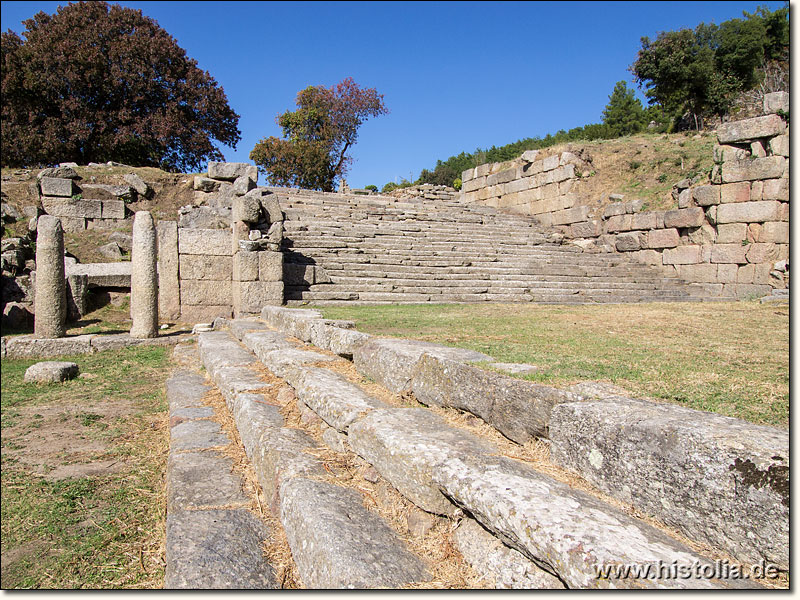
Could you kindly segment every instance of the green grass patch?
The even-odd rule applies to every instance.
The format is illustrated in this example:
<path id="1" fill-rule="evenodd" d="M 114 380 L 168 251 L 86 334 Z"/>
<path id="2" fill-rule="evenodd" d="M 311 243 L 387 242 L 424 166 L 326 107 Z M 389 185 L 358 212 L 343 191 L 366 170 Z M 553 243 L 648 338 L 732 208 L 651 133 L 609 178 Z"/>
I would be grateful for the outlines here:
<path id="1" fill-rule="evenodd" d="M 133 347 L 116 351 L 62 358 L 79 363 L 83 377 L 59 384 L 28 384 L 23 381 L 24 371 L 37 360 L 2 360 L 2 489 L 2 588 L 147 588 L 163 586 L 164 564 L 164 479 L 168 441 L 168 418 L 163 386 L 170 367 L 169 349 L 160 347 Z M 61 445 L 66 450 L 49 449 L 64 437 L 68 438 Z"/>
<path id="2" fill-rule="evenodd" d="M 789 308 L 749 302 L 731 303 L 666 303 L 615 305 L 552 306 L 525 304 L 503 305 L 420 305 L 323 307 L 325 318 L 355 320 L 359 330 L 376 335 L 410 338 L 477 350 L 492 356 L 496 361 L 532 363 L 541 368 L 537 373 L 520 377 L 561 387 L 584 380 L 602 380 L 620 385 L 630 392 L 759 423 L 787 427 L 789 420 Z"/>

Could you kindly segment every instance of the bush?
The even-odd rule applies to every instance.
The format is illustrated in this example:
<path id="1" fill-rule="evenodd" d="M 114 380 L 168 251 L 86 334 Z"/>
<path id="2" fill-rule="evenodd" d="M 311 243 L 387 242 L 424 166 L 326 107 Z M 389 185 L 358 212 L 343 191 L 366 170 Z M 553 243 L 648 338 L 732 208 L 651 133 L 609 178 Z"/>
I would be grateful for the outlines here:
<path id="1" fill-rule="evenodd" d="M 370 191 L 377 192 L 378 191 L 378 187 L 375 185 L 370 184 L 372 185 L 368 185 L 363 188 Z"/>
<path id="2" fill-rule="evenodd" d="M 462 182 L 461 178 L 456 178 L 453 182 L 452 187 L 457 191 L 461 190 L 462 186 Z"/>

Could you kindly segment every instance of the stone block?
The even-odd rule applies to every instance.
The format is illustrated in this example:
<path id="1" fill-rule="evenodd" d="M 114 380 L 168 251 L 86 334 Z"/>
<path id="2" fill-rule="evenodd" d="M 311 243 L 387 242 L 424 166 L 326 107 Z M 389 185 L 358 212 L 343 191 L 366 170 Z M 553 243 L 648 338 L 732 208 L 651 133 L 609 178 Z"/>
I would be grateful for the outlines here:
<path id="1" fill-rule="evenodd" d="M 257 223 L 261 218 L 261 203 L 258 197 L 245 195 L 241 195 L 233 198 L 232 203 L 232 215 L 231 217 L 233 221 L 241 221 L 249 223 Z"/>
<path id="2" fill-rule="evenodd" d="M 769 147 L 771 154 L 781 156 L 788 157 L 790 148 L 789 141 L 789 134 L 785 134 L 778 136 L 769 141 Z"/>
<path id="3" fill-rule="evenodd" d="M 211 322 L 216 318 L 232 318 L 232 312 L 231 304 L 212 306 L 193 305 L 181 304 L 180 321 L 184 323 L 204 323 Z"/>
<path id="4" fill-rule="evenodd" d="M 42 196 L 66 197 L 69 198 L 73 196 L 74 185 L 73 180 L 68 178 L 62 178 L 50 177 L 44 176 L 39 181 Z"/>
<path id="5" fill-rule="evenodd" d="M 747 224 L 743 223 L 729 223 L 727 224 L 721 224 L 717 226 L 717 243 L 721 244 L 740 243 L 747 239 Z"/>
<path id="6" fill-rule="evenodd" d="M 758 117 L 725 123 L 721 124 L 717 129 L 717 135 L 719 143 L 724 144 L 744 142 L 749 142 L 761 138 L 768 138 L 783 134 L 786 129 L 786 124 L 777 114 Z"/>
<path id="7" fill-rule="evenodd" d="M 231 229 L 185 229 L 179 229 L 179 254 L 217 255 L 215 256 L 230 256 L 233 254 L 231 241 L 232 237 Z"/>
<path id="8" fill-rule="evenodd" d="M 62 224 L 63 229 L 65 233 L 77 233 L 87 229 L 87 223 L 85 218 L 75 217 L 59 217 Z"/>
<path id="9" fill-rule="evenodd" d="M 249 252 L 240 250 L 232 257 L 232 277 L 233 281 L 254 281 L 259 279 L 259 252 Z"/>
<path id="10" fill-rule="evenodd" d="M 57 217 L 65 217 L 82 219 L 85 218 L 102 218 L 102 202 L 95 200 L 71 200 L 70 198 L 48 197 L 43 196 L 41 199 L 43 209 L 49 215 Z"/>
<path id="11" fill-rule="evenodd" d="M 712 264 L 702 263 L 700 264 L 693 264 L 677 265 L 678 276 L 684 281 L 702 283 L 717 283 L 717 264 Z"/>
<path id="12" fill-rule="evenodd" d="M 778 178 L 782 176 L 786 167 L 786 158 L 779 156 L 770 156 L 763 158 L 757 158 L 726 162 L 722 164 L 721 169 L 723 183 L 729 183 L 743 181 L 749 181 L 765 179 Z"/>
<path id="13" fill-rule="evenodd" d="M 579 206 L 558 211 L 552 214 L 552 225 L 568 225 L 573 223 L 587 220 L 590 209 L 588 206 Z"/>
<path id="14" fill-rule="evenodd" d="M 657 229 L 649 231 L 647 234 L 645 246 L 648 248 L 675 248 L 679 243 L 680 238 L 677 229 L 673 228 L 668 229 Z"/>
<path id="15" fill-rule="evenodd" d="M 668 265 L 678 265 L 695 264 L 703 262 L 701 251 L 701 246 L 695 245 L 688 245 L 686 246 L 681 246 L 671 249 L 665 249 L 662 255 L 663 264 Z"/>
<path id="16" fill-rule="evenodd" d="M 475 191 L 486 186 L 487 179 L 485 175 L 481 177 L 476 177 L 467 181 L 462 184 L 462 191 L 466 193 Z"/>
<path id="17" fill-rule="evenodd" d="M 492 164 L 484 164 L 476 167 L 476 177 L 481 177 L 486 176 L 490 173 L 491 165 Z"/>
<path id="18" fill-rule="evenodd" d="M 476 177 L 476 173 L 477 169 L 475 168 L 471 168 L 462 172 L 461 178 L 462 180 L 462 185 L 472 180 Z M 462 189 L 463 191 L 463 186 Z"/>
<path id="19" fill-rule="evenodd" d="M 122 200 L 128 202 L 132 201 L 135 196 L 135 192 L 130 185 L 85 184 L 81 185 L 81 194 L 83 199 L 100 200 Z"/>
<path id="20" fill-rule="evenodd" d="M 126 206 L 123 200 L 106 200 L 102 201 L 101 212 L 102 219 L 124 219 L 126 215 Z"/>
<path id="21" fill-rule="evenodd" d="M 692 192 L 691 188 L 687 188 L 679 192 L 678 197 L 678 205 L 679 209 L 683 209 L 691 207 L 692 197 Z"/>
<path id="22" fill-rule="evenodd" d="M 140 196 L 144 198 L 151 198 L 154 192 L 150 185 L 146 182 L 136 173 L 130 173 L 123 176 L 123 178 L 136 192 Z"/>
<path id="23" fill-rule="evenodd" d="M 556 198 L 559 194 L 559 188 L 557 183 L 549 183 L 541 186 L 541 192 L 544 199 Z"/>
<path id="24" fill-rule="evenodd" d="M 602 225 L 600 220 L 593 219 L 587 221 L 574 223 L 571 225 L 570 232 L 570 236 L 573 238 L 586 238 L 599 236 L 602 232 Z"/>
<path id="25" fill-rule="evenodd" d="M 662 253 L 655 250 L 651 250 L 647 249 L 632 253 L 631 256 L 638 261 L 645 264 L 656 265 L 662 265 Z"/>
<path id="26" fill-rule="evenodd" d="M 750 152 L 752 157 L 757 158 L 762 158 L 767 156 L 766 151 L 761 141 L 755 141 L 750 144 Z"/>
<path id="27" fill-rule="evenodd" d="M 615 247 L 618 252 L 631 252 L 640 250 L 645 241 L 644 237 L 644 233 L 636 231 L 637 232 L 621 233 L 616 238 Z"/>
<path id="28" fill-rule="evenodd" d="M 716 231 L 713 226 L 709 225 L 708 223 L 704 223 L 700 228 L 691 228 L 687 230 L 687 235 L 688 243 L 706 245 L 716 243 Z"/>
<path id="29" fill-rule="evenodd" d="M 757 264 L 768 263 L 771 265 L 778 259 L 779 253 L 777 245 L 773 243 L 754 243 L 744 247 L 746 250 L 746 262 Z"/>
<path id="30" fill-rule="evenodd" d="M 227 281 L 231 281 L 232 259 L 226 256 L 200 255 L 196 255 L 182 254 L 179 260 L 179 271 L 181 280 L 204 280 Z"/>
<path id="31" fill-rule="evenodd" d="M 506 183 L 504 187 L 505 194 L 510 194 L 527 190 L 533 187 L 533 182 L 531 178 L 522 178 Z"/>
<path id="32" fill-rule="evenodd" d="M 720 201 L 722 204 L 741 202 L 746 202 L 750 201 L 751 184 L 748 182 L 741 182 L 737 183 L 724 184 L 720 186 L 711 186 L 719 189 Z"/>
<path id="33" fill-rule="evenodd" d="M 784 91 L 778 91 L 765 94 L 763 100 L 763 112 L 766 114 L 776 114 L 778 111 L 789 112 L 790 108 L 789 93 Z"/>
<path id="34" fill-rule="evenodd" d="M 234 180 L 233 187 L 233 193 L 238 196 L 243 196 L 248 192 L 256 187 L 256 181 L 248 175 L 241 175 Z"/>
<path id="35" fill-rule="evenodd" d="M 542 171 L 549 171 L 555 169 L 559 166 L 559 159 L 558 155 L 556 155 L 547 157 L 542 160 Z"/>
<path id="36" fill-rule="evenodd" d="M 706 208 L 705 213 L 706 218 L 710 224 L 715 225 L 718 223 L 717 216 L 717 206 L 715 205 Z"/>
<path id="37" fill-rule="evenodd" d="M 713 208 L 717 208 L 716 219 L 719 224 L 729 223 L 747 223 L 773 221 L 781 220 L 781 203 L 777 201 L 758 201 L 756 202 L 750 202 L 727 204 L 723 204 Z"/>
<path id="38" fill-rule="evenodd" d="M 46 361 L 37 363 L 31 366 L 25 371 L 24 378 L 24 382 L 45 383 L 59 383 L 76 377 L 80 368 L 75 362 L 52 361 Z"/>
<path id="39" fill-rule="evenodd" d="M 193 182 L 193 189 L 197 191 L 208 193 L 212 193 L 218 191 L 220 187 L 220 182 L 216 180 L 207 177 L 199 176 L 195 176 Z"/>
<path id="40" fill-rule="evenodd" d="M 180 296 L 179 273 L 178 240 L 177 222 L 162 220 L 157 223 L 156 230 L 158 248 L 157 252 L 158 260 L 158 295 L 159 317 L 161 321 L 174 321 L 180 317 Z"/>
<path id="41" fill-rule="evenodd" d="M 705 221 L 705 213 L 702 208 L 696 207 L 691 208 L 681 209 L 676 210 L 666 211 L 664 215 L 664 226 L 667 228 L 679 228 L 700 227 Z"/>
<path id="42" fill-rule="evenodd" d="M 740 244 L 716 244 L 712 246 L 711 263 L 726 263 L 745 264 L 748 262 L 746 258 L 747 247 Z"/>
<path id="43" fill-rule="evenodd" d="M 535 161 L 540 152 L 539 150 L 526 150 L 520 157 L 521 161 L 525 163 L 531 163 Z"/>
<path id="44" fill-rule="evenodd" d="M 775 221 L 777 222 L 765 222 L 759 239 L 760 242 L 784 244 L 789 244 L 789 239 L 790 231 L 788 222 Z"/>
<path id="45" fill-rule="evenodd" d="M 258 253 L 259 256 L 258 279 L 262 281 L 273 282 L 283 281 L 283 254 L 280 252 L 263 251 Z"/>
<path id="46" fill-rule="evenodd" d="M 771 179 L 763 182 L 763 189 L 762 196 L 763 200 L 779 200 L 788 202 L 790 198 L 789 194 L 790 190 L 789 181 L 786 177 L 779 179 Z"/>
<path id="47" fill-rule="evenodd" d="M 191 306 L 207 306 L 211 307 L 216 306 L 231 305 L 232 301 L 231 283 L 230 280 L 226 281 L 202 280 L 191 280 L 181 279 L 181 304 Z"/>
<path id="48" fill-rule="evenodd" d="M 606 232 L 613 233 L 623 231 L 628 231 L 631 229 L 632 215 L 622 214 L 612 216 L 607 219 L 606 228 Z"/>
<path id="49" fill-rule="evenodd" d="M 788 432 L 727 417 L 668 404 L 620 398 L 612 400 L 562 404 L 554 408 L 551 424 L 551 456 L 554 463 L 579 473 L 603 491 L 625 502 L 629 502 L 680 531 L 688 537 L 725 550 L 740 560 L 754 562 L 764 559 L 783 568 L 788 565 L 789 439 Z"/>
<path id="50" fill-rule="evenodd" d="M 754 280 L 755 272 L 755 265 L 751 264 L 743 265 L 738 267 L 736 283 L 741 284 L 752 284 Z"/>
<path id="51" fill-rule="evenodd" d="M 234 163 L 210 161 L 208 164 L 208 176 L 213 179 L 233 182 L 239 177 L 245 175 L 249 176 L 252 180 L 257 181 L 257 167 L 246 163 Z"/>
<path id="52" fill-rule="evenodd" d="M 631 229 L 636 230 L 646 230 L 658 228 L 658 222 L 657 215 L 653 212 L 635 213 L 631 215 Z"/>
<path id="53" fill-rule="evenodd" d="M 522 444 L 535 437 L 547 437 L 550 412 L 556 403 L 579 400 L 576 396 L 553 387 L 533 383 L 488 371 L 459 362 L 424 354 L 417 362 L 411 377 L 411 390 L 417 400 L 423 404 L 465 410 L 479 417 L 510 439 Z"/>
<path id="54" fill-rule="evenodd" d="M 719 204 L 720 202 L 720 186 L 708 185 L 698 186 L 692 189 L 693 197 L 696 204 L 704 207 Z"/>
<path id="55" fill-rule="evenodd" d="M 713 159 L 715 163 L 719 164 L 724 162 L 740 160 L 746 159 L 750 156 L 749 151 L 735 146 L 723 145 L 715 145 L 713 149 Z"/>
<path id="56" fill-rule="evenodd" d="M 110 263 L 89 263 L 67 264 L 65 267 L 67 277 L 73 275 L 87 275 L 89 287 L 125 287 L 130 288 L 131 284 L 131 277 L 132 265 L 130 261 Z"/>
<path id="57" fill-rule="evenodd" d="M 717 264 L 717 282 L 725 284 L 730 283 L 736 283 L 739 267 L 735 264 Z"/>
<path id="58" fill-rule="evenodd" d="M 487 177 L 487 185 L 491 186 L 503 184 L 509 182 L 513 180 L 517 177 L 517 172 L 516 168 L 512 168 L 496 173 L 492 174 Z"/>
<path id="59" fill-rule="evenodd" d="M 233 284 L 239 286 L 240 294 L 240 311 L 251 313 L 258 313 L 266 305 L 282 305 L 284 301 L 284 286 L 282 281 L 277 282 L 259 281 L 245 281 Z"/>

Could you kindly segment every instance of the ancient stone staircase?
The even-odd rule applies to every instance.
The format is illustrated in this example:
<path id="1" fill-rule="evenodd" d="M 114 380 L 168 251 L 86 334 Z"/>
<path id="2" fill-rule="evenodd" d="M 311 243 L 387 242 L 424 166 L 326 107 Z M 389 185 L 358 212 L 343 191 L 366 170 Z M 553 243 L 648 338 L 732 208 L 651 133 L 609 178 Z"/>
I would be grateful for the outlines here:
<path id="1" fill-rule="evenodd" d="M 287 264 L 315 265 L 320 276 L 307 278 L 302 282 L 286 282 L 285 295 L 288 305 L 310 302 L 321 304 L 349 301 L 364 303 L 462 302 L 514 302 L 571 303 L 667 301 L 694 301 L 708 299 L 702 285 L 688 284 L 657 269 L 616 254 L 586 254 L 576 246 L 560 244 L 560 236 L 529 217 L 501 213 L 490 207 L 467 206 L 455 201 L 330 194 L 275 188 L 286 214 L 284 248 Z"/>
<path id="2" fill-rule="evenodd" d="M 316 312 L 265 307 L 261 320 L 233 320 L 198 335 L 198 344 L 175 349 L 180 366 L 166 386 L 170 405 L 171 451 L 168 465 L 167 588 L 305 587 L 310 588 L 491 587 L 538 588 L 644 587 L 693 588 L 754 587 L 753 582 L 691 575 L 687 577 L 598 577 L 594 566 L 617 564 L 710 564 L 722 554 L 695 546 L 673 531 L 653 525 L 586 483 L 566 477 L 547 459 L 531 455 L 528 446 L 508 441 L 488 425 L 516 438 L 509 425 L 526 439 L 546 431 L 535 419 L 548 420 L 553 403 L 583 401 L 576 394 L 526 383 L 532 421 L 517 418 L 514 425 L 490 418 L 481 428 L 419 404 L 391 390 L 401 387 L 410 367 L 422 357 L 461 364 L 490 358 L 475 352 L 399 340 L 377 340 L 348 328 L 349 323 L 325 321 Z M 367 362 L 382 377 L 364 377 Z M 395 369 L 391 357 L 402 359 Z M 355 363 L 342 358 L 356 354 Z"/>

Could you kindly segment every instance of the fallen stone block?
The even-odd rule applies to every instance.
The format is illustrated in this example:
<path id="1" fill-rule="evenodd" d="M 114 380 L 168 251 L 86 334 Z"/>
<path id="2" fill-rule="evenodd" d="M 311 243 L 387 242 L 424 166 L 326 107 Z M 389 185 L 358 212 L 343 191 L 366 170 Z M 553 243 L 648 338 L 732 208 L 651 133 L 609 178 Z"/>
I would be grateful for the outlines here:
<path id="1" fill-rule="evenodd" d="M 65 269 L 67 277 L 74 275 L 88 275 L 88 287 L 115 287 L 130 288 L 131 274 L 132 265 L 130 261 L 125 262 L 107 263 L 86 263 L 66 264 Z"/>
<path id="2" fill-rule="evenodd" d="M 139 196 L 146 198 L 151 198 L 153 194 L 153 190 L 148 183 L 143 180 L 138 174 L 134 173 L 123 175 L 123 179 L 136 191 Z"/>
<path id="3" fill-rule="evenodd" d="M 74 362 L 54 361 L 46 361 L 37 363 L 31 366 L 25 371 L 24 378 L 24 382 L 49 383 L 58 383 L 72 379 L 77 376 L 79 369 L 78 365 Z"/>
<path id="4" fill-rule="evenodd" d="M 277 306 L 265 306 L 261 312 L 261 318 L 269 324 L 287 335 L 295 337 L 305 342 L 311 342 L 312 327 L 323 317 L 321 311 L 310 309 L 288 309 Z"/>
<path id="5" fill-rule="evenodd" d="M 417 362 L 411 376 L 411 390 L 417 400 L 424 404 L 465 410 L 481 418 L 510 439 L 522 444 L 534 437 L 547 438 L 551 410 L 557 403 L 579 400 L 573 394 L 551 387 L 517 379 L 454 361 L 425 354 Z"/>
<path id="6" fill-rule="evenodd" d="M 401 339 L 386 339 L 372 338 L 353 352 L 353 360 L 356 367 L 361 373 L 370 377 L 394 392 L 402 392 L 410 389 L 413 371 L 416 364 L 425 353 L 436 357 L 463 362 L 480 362 L 493 360 L 487 355 L 469 350 L 447 347 L 426 342 Z"/>
<path id="7" fill-rule="evenodd" d="M 44 176 L 39 179 L 40 188 L 42 196 L 66 197 L 68 198 L 72 196 L 74 188 L 73 180 L 69 178 L 60 178 Z"/>
<path id="8" fill-rule="evenodd" d="M 688 537 L 726 550 L 738 559 L 756 562 L 762 559 L 788 569 L 789 483 L 789 434 L 776 428 L 754 425 L 740 420 L 672 405 L 616 397 L 611 401 L 564 404 L 554 408 L 551 423 L 551 457 L 555 463 L 579 473 L 599 488 L 680 530 Z"/>
<path id="9" fill-rule="evenodd" d="M 349 425 L 369 412 L 376 409 L 387 408 L 387 405 L 367 394 L 359 387 L 351 383 L 338 373 L 325 369 L 309 367 L 302 370 L 292 385 L 295 389 L 298 397 L 321 418 L 329 425 L 346 434 Z"/>
<path id="10" fill-rule="evenodd" d="M 9 337 L 6 342 L 6 355 L 11 358 L 28 358 L 41 357 L 45 358 L 73 354 L 87 354 L 93 351 L 91 344 L 92 335 L 84 335 L 50 339 L 42 338 L 38 339 L 28 335 Z"/>
<path id="11" fill-rule="evenodd" d="M 255 181 L 257 180 L 257 167 L 246 163 L 237 163 L 210 161 L 208 164 L 208 177 L 212 179 L 234 182 L 239 176 L 248 176 Z"/>
<path id="12" fill-rule="evenodd" d="M 544 570 L 517 551 L 507 546 L 481 526 L 478 522 L 470 518 L 464 518 L 452 534 L 454 544 L 469 565 L 478 572 L 484 574 L 493 579 L 495 589 L 565 589 L 564 585 L 558 578 Z"/>
<path id="13" fill-rule="evenodd" d="M 269 529 L 249 511 L 245 509 L 229 510 L 180 511 L 167 515 L 166 558 L 166 569 L 164 587 L 168 589 L 274 589 L 280 587 L 272 568 L 265 560 L 262 548 L 263 543 L 269 536 Z"/>
<path id="14" fill-rule="evenodd" d="M 305 586 L 313 589 L 372 588 L 398 588 L 413 582 L 427 581 L 429 577 L 422 561 L 407 550 L 402 543 L 378 515 L 365 509 L 361 497 L 356 491 L 321 481 L 297 478 L 283 483 L 281 493 L 281 518 L 298 572 Z"/>

